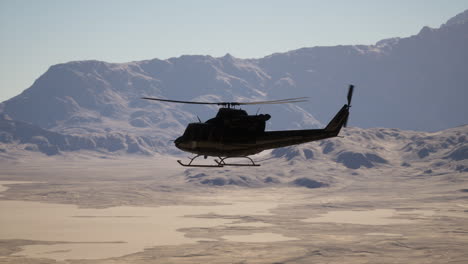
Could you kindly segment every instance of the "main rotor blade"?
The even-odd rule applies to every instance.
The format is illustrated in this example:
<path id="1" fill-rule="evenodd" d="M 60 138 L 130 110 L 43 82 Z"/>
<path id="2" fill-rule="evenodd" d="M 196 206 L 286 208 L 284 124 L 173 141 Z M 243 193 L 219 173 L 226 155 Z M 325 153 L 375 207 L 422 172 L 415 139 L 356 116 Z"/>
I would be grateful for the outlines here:
<path id="1" fill-rule="evenodd" d="M 202 104 L 215 105 L 222 104 L 224 103 L 208 102 L 203 102 L 185 101 L 174 100 L 164 99 L 157 98 L 145 97 L 140 98 L 142 99 L 151 100 L 167 102 L 177 103 L 192 104 Z"/>
<path id="2" fill-rule="evenodd" d="M 245 102 L 237 103 L 240 105 L 245 105 L 264 104 L 274 104 L 289 103 L 304 102 L 308 101 L 308 97 L 300 97 L 296 98 L 293 98 L 276 100 L 264 101 Z"/>
<path id="3" fill-rule="evenodd" d="M 285 99 L 266 101 L 243 102 L 209 102 L 187 101 L 173 100 L 165 99 L 148 97 L 144 97 L 140 99 L 142 99 L 159 101 L 175 103 L 193 104 L 210 105 L 225 105 L 229 106 L 244 105 L 268 104 L 277 104 L 292 103 L 303 102 L 307 101 L 308 97 L 302 97 Z"/>
<path id="4" fill-rule="evenodd" d="M 307 102 L 307 100 L 297 100 L 293 101 L 286 101 L 270 102 L 259 102 L 243 103 L 239 103 L 239 105 L 255 105 L 272 104 L 281 104 L 292 103 L 303 102 Z"/>

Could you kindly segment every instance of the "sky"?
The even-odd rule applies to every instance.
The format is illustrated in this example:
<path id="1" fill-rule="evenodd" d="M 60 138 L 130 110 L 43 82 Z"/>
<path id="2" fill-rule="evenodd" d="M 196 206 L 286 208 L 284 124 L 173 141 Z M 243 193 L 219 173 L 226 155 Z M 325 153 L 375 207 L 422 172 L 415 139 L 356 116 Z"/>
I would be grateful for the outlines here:
<path id="1" fill-rule="evenodd" d="M 407 37 L 418 33 L 423 26 L 437 28 L 447 20 L 468 8 L 468 0 L 353 0 L 324 0 L 320 1 L 310 0 L 241 0 L 231 1 L 211 0 L 183 1 L 141 0 L 135 1 L 105 0 L 96 1 L 84 0 L 0 0 L 0 102 L 17 95 L 27 88 L 52 65 L 69 61 L 94 59 L 110 62 L 125 62 L 157 58 L 164 59 L 189 54 L 199 54 L 220 57 L 227 53 L 240 58 L 260 58 L 276 52 L 284 52 L 304 47 L 362 44 L 373 44 L 382 39 L 394 37 Z"/>

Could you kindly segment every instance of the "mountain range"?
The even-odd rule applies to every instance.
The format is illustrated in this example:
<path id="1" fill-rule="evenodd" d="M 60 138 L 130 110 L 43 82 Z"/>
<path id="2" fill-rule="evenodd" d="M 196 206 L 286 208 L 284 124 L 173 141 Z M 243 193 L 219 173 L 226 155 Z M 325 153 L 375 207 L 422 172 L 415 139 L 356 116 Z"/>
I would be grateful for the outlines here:
<path id="1" fill-rule="evenodd" d="M 415 130 L 412 143 L 418 145 L 418 135 L 462 125 L 468 123 L 468 108 L 465 102 L 468 96 L 468 10 L 450 19 L 438 29 L 426 27 L 412 37 L 386 39 L 371 45 L 354 45 L 304 48 L 283 53 L 277 53 L 258 59 L 240 59 L 227 54 L 220 58 L 198 55 L 188 55 L 164 60 L 156 59 L 124 63 L 110 63 L 99 61 L 75 61 L 52 66 L 27 89 L 20 94 L 0 104 L 0 139 L 4 158 L 13 145 L 31 151 L 38 151 L 52 156 L 64 151 L 87 150 L 110 153 L 179 154 L 170 141 L 182 133 L 187 123 L 210 118 L 217 112 L 215 107 L 178 105 L 140 100 L 144 96 L 148 96 L 181 100 L 214 101 L 250 101 L 309 96 L 311 101 L 306 103 L 245 108 L 251 113 L 264 112 L 273 116 L 266 126 L 268 130 L 279 129 L 316 128 L 324 125 L 345 102 L 346 88 L 351 82 L 357 86 L 349 124 L 364 128 L 379 127 L 394 128 L 398 131 Z M 368 160 L 359 166 L 386 162 L 370 153 L 348 154 L 343 149 L 341 155 L 331 159 L 347 166 L 344 160 L 357 159 Z M 414 155 L 436 152 L 445 144 L 437 147 L 408 151 Z M 359 135 L 369 133 L 379 138 L 375 129 L 356 129 L 346 130 Z M 287 150 L 283 149 L 271 153 L 277 155 Z M 466 155 L 466 150 L 462 149 L 461 156 Z M 465 125 L 460 130 L 466 131 Z"/>
<path id="2" fill-rule="evenodd" d="M 231 185 L 249 187 L 259 187 L 277 185 L 291 185 L 309 188 L 318 188 L 336 184 L 333 180 L 341 175 L 372 175 L 373 173 L 394 175 L 396 171 L 404 177 L 432 177 L 468 175 L 468 125 L 431 133 L 387 128 L 370 128 L 366 129 L 353 127 L 343 129 L 341 137 L 278 149 L 258 155 L 253 158 L 263 166 L 256 168 L 229 168 L 211 169 L 189 168 L 179 175 L 185 178 L 186 183 L 218 186 Z M 65 135 L 43 129 L 25 122 L 12 120 L 4 115 L 0 117 L 0 160 L 14 160 L 30 153 L 35 155 L 39 152 L 51 156 L 77 152 L 88 157 L 110 158 L 114 155 L 127 155 L 132 154 L 155 155 L 160 149 L 166 150 L 165 146 L 159 146 L 151 138 L 114 132 L 100 135 Z"/>

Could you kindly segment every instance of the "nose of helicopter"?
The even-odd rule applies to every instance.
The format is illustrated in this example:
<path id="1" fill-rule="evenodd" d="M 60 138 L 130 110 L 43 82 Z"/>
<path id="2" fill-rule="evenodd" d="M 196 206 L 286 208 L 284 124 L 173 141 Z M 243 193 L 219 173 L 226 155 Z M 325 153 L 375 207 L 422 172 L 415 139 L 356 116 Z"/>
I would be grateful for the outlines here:
<path id="1" fill-rule="evenodd" d="M 174 139 L 174 143 L 177 148 L 181 149 L 180 146 L 180 145 L 183 140 L 183 138 L 182 137 L 178 137 L 175 141 Z"/>

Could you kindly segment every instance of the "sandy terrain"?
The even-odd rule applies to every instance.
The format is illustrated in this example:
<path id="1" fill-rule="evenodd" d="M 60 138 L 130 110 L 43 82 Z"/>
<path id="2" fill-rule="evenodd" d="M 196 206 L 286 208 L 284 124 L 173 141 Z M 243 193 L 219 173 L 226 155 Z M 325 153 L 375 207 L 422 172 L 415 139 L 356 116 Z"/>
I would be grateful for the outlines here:
<path id="1" fill-rule="evenodd" d="M 228 170 L 225 174 L 274 173 L 302 175 L 331 183 L 328 187 L 313 189 L 285 185 L 257 188 L 230 186 L 217 187 L 190 183 L 183 168 L 177 166 L 173 158 L 125 158 L 106 159 L 79 157 L 46 157 L 37 155 L 14 161 L 0 161 L 0 179 L 2 186 L 0 200 L 0 263 L 325 263 L 468 263 L 468 180 L 467 173 L 409 176 L 398 170 L 361 170 L 356 174 L 346 170 L 315 174 L 311 168 L 296 169 L 292 172 L 275 164 L 265 161 L 260 168 L 243 168 Z M 5 181 L 28 182 L 9 185 Z"/>

